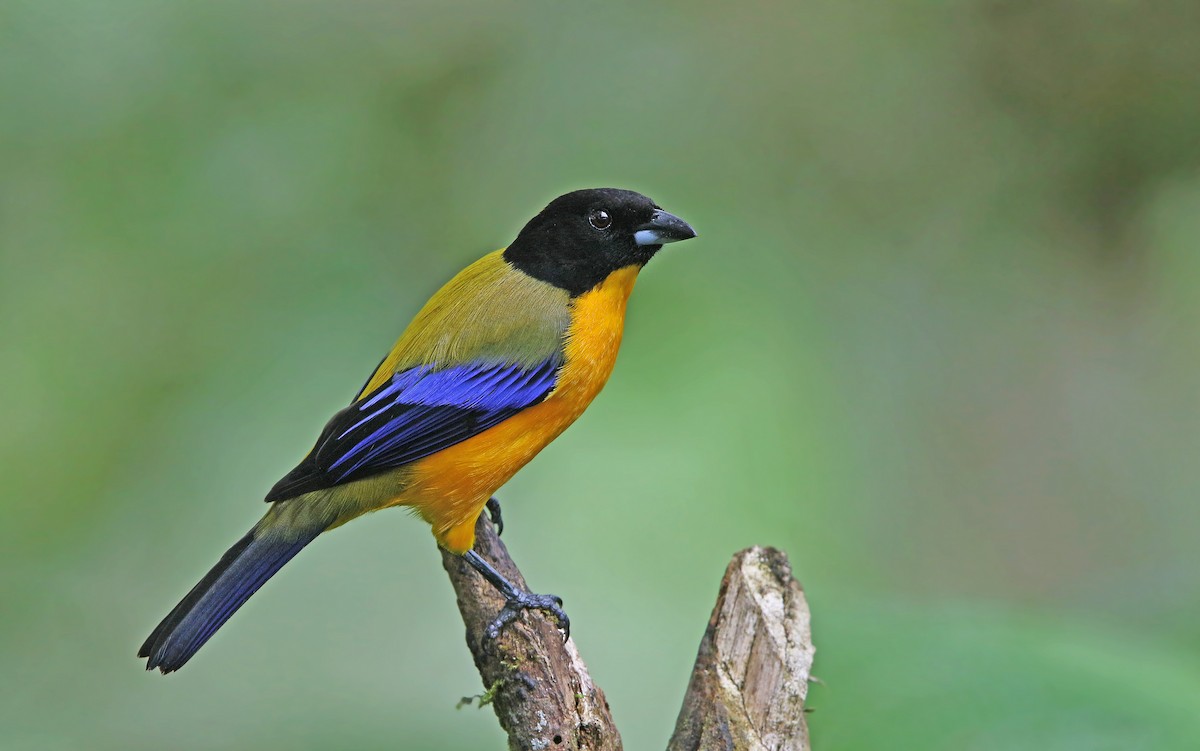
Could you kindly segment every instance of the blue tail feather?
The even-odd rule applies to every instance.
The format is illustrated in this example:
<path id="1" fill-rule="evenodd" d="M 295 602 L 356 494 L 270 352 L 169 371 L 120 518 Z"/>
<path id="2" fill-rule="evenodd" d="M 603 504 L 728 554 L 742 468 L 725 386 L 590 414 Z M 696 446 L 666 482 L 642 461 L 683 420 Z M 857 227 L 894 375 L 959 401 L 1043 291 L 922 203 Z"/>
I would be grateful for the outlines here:
<path id="1" fill-rule="evenodd" d="M 314 529 L 297 537 L 253 530 L 232 546 L 208 573 L 159 624 L 146 640 L 137 655 L 148 659 L 147 670 L 158 669 L 165 673 L 176 670 L 188 661 L 229 618 L 272 576 L 324 529 Z"/>

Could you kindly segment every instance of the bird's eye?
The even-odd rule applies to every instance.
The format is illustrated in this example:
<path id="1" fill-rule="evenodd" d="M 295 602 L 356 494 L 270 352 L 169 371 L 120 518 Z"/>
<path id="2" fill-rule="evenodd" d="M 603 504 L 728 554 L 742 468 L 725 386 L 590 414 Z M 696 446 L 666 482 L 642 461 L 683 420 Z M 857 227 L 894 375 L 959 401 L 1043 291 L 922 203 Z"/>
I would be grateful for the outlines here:
<path id="1" fill-rule="evenodd" d="M 611 226 L 612 222 L 612 218 L 608 212 L 599 208 L 589 213 L 588 220 L 591 226 L 598 230 L 604 230 Z"/>

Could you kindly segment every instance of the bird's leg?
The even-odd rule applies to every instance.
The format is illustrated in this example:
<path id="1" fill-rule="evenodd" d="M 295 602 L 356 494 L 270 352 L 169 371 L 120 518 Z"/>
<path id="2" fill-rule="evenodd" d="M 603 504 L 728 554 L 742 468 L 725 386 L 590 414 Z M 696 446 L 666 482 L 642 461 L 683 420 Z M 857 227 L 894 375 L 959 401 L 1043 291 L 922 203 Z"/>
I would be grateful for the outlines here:
<path id="1" fill-rule="evenodd" d="M 496 533 L 498 537 L 503 534 L 504 526 L 500 504 L 497 498 L 493 496 L 486 502 L 486 508 L 491 522 L 496 529 Z"/>
<path id="2" fill-rule="evenodd" d="M 515 620 L 523 609 L 533 609 L 545 611 L 557 621 L 558 628 L 563 631 L 564 641 L 569 638 L 570 624 L 569 619 L 562 609 L 562 599 L 555 595 L 534 594 L 520 589 L 506 579 L 473 549 L 464 554 L 465 560 L 505 597 L 506 603 L 497 616 L 484 632 L 487 639 L 496 639 L 503 628 Z"/>

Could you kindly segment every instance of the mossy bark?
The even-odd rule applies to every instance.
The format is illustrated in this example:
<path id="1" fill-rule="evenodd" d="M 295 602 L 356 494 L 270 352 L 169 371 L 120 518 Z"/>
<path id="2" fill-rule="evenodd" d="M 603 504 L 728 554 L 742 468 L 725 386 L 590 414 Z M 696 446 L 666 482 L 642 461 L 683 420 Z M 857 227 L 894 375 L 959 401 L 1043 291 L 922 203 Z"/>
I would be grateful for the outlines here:
<path id="1" fill-rule="evenodd" d="M 466 629 L 466 640 L 501 726 L 509 736 L 509 747 L 515 751 L 618 751 L 623 747 L 603 692 L 593 684 L 572 640 L 564 641 L 555 624 L 539 612 L 527 611 L 494 641 L 484 641 L 483 632 L 505 603 L 502 597 L 459 556 L 443 551 L 443 564 L 450 577 Z M 476 528 L 477 541 L 474 549 L 494 566 L 504 577 L 525 590 L 528 586 L 486 517 L 481 517 Z"/>

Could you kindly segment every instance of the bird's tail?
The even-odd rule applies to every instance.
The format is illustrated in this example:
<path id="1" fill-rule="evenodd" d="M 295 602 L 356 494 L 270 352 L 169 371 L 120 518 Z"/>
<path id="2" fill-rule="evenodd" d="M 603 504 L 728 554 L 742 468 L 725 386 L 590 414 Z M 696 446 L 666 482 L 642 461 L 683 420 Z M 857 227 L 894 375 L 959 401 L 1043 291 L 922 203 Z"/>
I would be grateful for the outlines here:
<path id="1" fill-rule="evenodd" d="M 147 670 L 159 669 L 163 674 L 180 669 L 207 641 L 269 578 L 326 528 L 322 525 L 300 531 L 279 529 L 284 525 L 273 524 L 270 512 L 267 517 L 226 552 L 218 562 L 160 623 L 141 646 L 138 656 L 148 658 Z"/>

